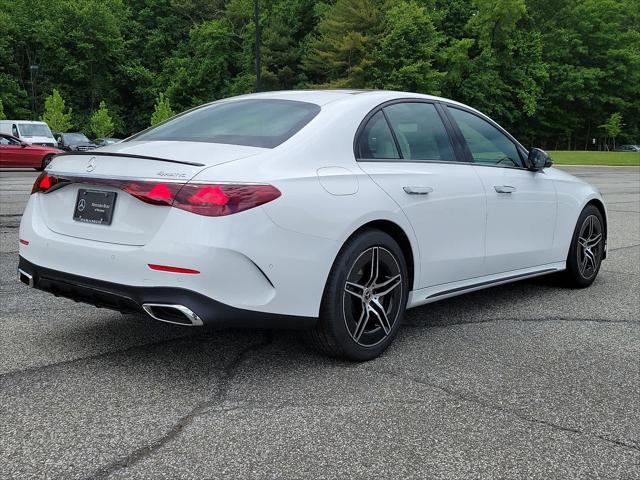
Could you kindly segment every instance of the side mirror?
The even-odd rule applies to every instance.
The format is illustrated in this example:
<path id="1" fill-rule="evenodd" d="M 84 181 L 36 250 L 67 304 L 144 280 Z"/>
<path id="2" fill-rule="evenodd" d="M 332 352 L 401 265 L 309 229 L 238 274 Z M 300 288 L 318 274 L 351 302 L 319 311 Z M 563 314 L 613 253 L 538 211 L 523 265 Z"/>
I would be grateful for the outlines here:
<path id="1" fill-rule="evenodd" d="M 539 171 L 546 167 L 550 167 L 553 163 L 551 158 L 544 150 L 537 148 L 532 148 L 529 152 L 527 160 L 527 169 L 534 171 Z"/>

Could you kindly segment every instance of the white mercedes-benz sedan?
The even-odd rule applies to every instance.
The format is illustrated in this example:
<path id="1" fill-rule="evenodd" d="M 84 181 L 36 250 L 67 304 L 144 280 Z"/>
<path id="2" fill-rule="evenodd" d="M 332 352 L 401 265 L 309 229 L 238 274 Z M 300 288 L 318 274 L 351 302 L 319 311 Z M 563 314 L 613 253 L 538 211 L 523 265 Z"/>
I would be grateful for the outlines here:
<path id="1" fill-rule="evenodd" d="M 63 297 L 125 312 L 145 312 L 154 319 L 187 326 L 213 325 L 307 328 L 315 345 L 326 353 L 355 360 L 371 359 L 383 352 L 399 331 L 405 309 L 483 288 L 559 271 L 569 285 L 584 288 L 593 282 L 606 255 L 607 217 L 602 197 L 596 188 L 552 166 L 544 150 L 527 150 L 499 125 L 473 108 L 438 97 L 386 91 L 323 91 L 262 92 L 221 100 L 191 110 L 119 143 L 95 150 L 58 155 L 36 181 L 20 226 L 19 279 L 28 285 Z"/>

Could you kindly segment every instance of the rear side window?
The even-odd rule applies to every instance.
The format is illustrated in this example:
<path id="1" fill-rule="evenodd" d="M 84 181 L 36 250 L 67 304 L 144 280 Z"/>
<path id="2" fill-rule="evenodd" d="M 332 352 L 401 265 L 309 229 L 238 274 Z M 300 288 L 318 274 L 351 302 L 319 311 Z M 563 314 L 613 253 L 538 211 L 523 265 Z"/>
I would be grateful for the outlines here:
<path id="1" fill-rule="evenodd" d="M 139 134 L 129 139 L 139 141 L 159 141 L 164 140 L 205 142 L 233 144 L 269 148 L 273 148 L 287 140 L 300 130 L 321 111 L 318 105 L 306 102 L 271 99 L 252 99 L 221 102 L 195 109 Z"/>
<path id="2" fill-rule="evenodd" d="M 358 157 L 362 159 L 399 159 L 400 156 L 398 152 L 389 126 L 382 112 L 379 111 L 371 117 L 360 135 L 358 145 Z"/>
<path id="3" fill-rule="evenodd" d="M 397 139 L 403 159 L 415 161 L 455 161 L 454 152 L 447 132 L 434 105 L 430 103 L 410 102 L 394 104 L 384 108 L 386 114 Z"/>
<path id="4" fill-rule="evenodd" d="M 507 167 L 521 167 L 522 163 L 517 149 L 514 143 L 498 129 L 483 119 L 471 113 L 456 108 L 448 107 L 450 112 L 457 123 L 462 133 L 471 152 L 474 163 Z"/>

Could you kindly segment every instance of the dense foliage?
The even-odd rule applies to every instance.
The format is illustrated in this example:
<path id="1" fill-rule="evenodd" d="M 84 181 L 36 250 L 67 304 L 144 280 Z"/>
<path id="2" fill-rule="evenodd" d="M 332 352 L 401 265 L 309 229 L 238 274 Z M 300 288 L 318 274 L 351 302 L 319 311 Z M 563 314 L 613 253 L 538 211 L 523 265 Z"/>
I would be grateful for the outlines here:
<path id="1" fill-rule="evenodd" d="M 150 125 L 153 126 L 166 120 L 174 116 L 175 114 L 171 108 L 169 100 L 165 95 L 161 92 L 154 106 L 154 110 L 151 116 Z"/>
<path id="2" fill-rule="evenodd" d="M 73 127 L 72 118 L 72 113 L 71 108 L 67 109 L 65 102 L 60 93 L 57 89 L 53 89 L 53 93 L 45 99 L 44 106 L 44 112 L 41 118 L 41 120 L 46 122 L 52 130 L 57 133 L 64 133 L 69 131 Z"/>
<path id="3" fill-rule="evenodd" d="M 640 142 L 640 0 L 260 0 L 262 40 L 262 89 L 320 88 L 384 88 L 437 94 L 465 102 L 489 114 L 519 136 L 524 143 L 550 148 L 585 148 L 592 137 L 611 137 L 614 130 L 619 141 Z M 116 133 L 122 136 L 144 128 L 170 114 L 221 97 L 255 91 L 253 0 L 0 0 L 0 100 L 7 118 L 41 118 L 47 97 L 57 88 L 73 114 L 74 127 L 91 133 L 90 119 L 104 101 Z M 32 86 L 30 68 L 32 63 L 40 66 Z"/>
<path id="4" fill-rule="evenodd" d="M 112 136 L 114 132 L 114 124 L 104 101 L 101 101 L 98 110 L 92 114 L 89 123 L 89 129 L 95 138 L 107 138 Z"/>

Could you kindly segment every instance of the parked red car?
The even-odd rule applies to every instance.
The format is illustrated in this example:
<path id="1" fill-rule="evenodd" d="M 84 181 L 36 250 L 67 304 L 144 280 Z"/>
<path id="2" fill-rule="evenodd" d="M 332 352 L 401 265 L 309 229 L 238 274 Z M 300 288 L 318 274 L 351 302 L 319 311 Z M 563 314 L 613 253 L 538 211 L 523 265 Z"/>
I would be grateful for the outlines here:
<path id="1" fill-rule="evenodd" d="M 42 171 L 56 154 L 64 153 L 63 151 L 55 148 L 28 144 L 8 134 L 0 134 L 0 167 L 34 168 Z"/>

